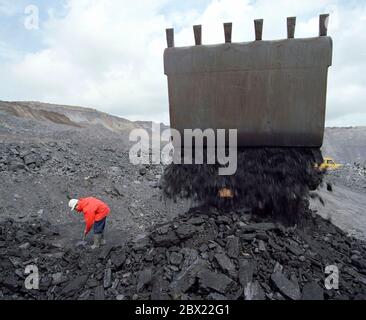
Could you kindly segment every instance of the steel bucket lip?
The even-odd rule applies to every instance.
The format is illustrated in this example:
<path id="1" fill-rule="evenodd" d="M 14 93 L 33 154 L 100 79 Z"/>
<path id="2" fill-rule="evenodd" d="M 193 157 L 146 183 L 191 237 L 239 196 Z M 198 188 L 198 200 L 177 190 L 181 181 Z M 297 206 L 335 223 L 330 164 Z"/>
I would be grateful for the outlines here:
<path id="1" fill-rule="evenodd" d="M 203 45 L 166 48 L 164 51 L 164 71 L 165 75 L 170 76 L 195 73 L 208 72 L 234 71 L 280 69 L 291 68 L 320 67 L 328 67 L 332 65 L 333 39 L 328 36 L 323 36 L 319 37 L 297 38 L 290 39 L 269 40 Z M 292 53 L 290 56 L 288 52 Z"/>
<path id="2" fill-rule="evenodd" d="M 176 51 L 174 50 L 189 49 L 200 50 L 205 47 L 209 48 L 222 47 L 234 47 L 240 45 L 259 45 L 257 46 L 264 45 L 270 43 L 276 44 L 281 44 L 281 42 L 285 42 L 308 41 L 312 41 L 318 39 L 328 39 L 332 43 L 332 36 L 316 36 L 314 37 L 291 38 L 260 40 L 242 41 L 227 43 L 216 43 L 204 44 L 197 46 L 193 45 L 179 46 L 169 47 L 164 49 L 164 51 L 168 52 Z"/>

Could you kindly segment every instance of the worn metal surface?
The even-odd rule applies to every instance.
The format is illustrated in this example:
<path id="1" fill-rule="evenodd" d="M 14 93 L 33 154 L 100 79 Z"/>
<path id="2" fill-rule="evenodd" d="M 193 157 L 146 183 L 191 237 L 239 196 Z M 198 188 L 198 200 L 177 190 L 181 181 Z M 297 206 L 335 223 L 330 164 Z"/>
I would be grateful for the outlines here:
<path id="1" fill-rule="evenodd" d="M 332 41 L 329 36 L 300 39 L 288 39 L 272 41 L 257 41 L 242 43 L 227 43 L 216 45 L 202 45 L 189 47 L 167 48 L 164 53 L 164 63 L 165 73 L 168 77 L 168 83 L 171 127 L 175 128 L 183 133 L 183 129 L 238 129 L 238 146 L 298 146 L 321 147 L 323 139 L 326 101 L 327 71 L 332 59 Z M 229 37 L 225 31 L 227 42 Z"/>
<path id="2" fill-rule="evenodd" d="M 167 45 L 169 48 L 174 47 L 174 29 L 172 28 L 168 28 L 170 29 L 166 29 L 166 33 Z"/>
<path id="3" fill-rule="evenodd" d="M 327 36 L 327 32 L 329 19 L 329 14 L 323 14 L 319 16 L 319 36 Z"/>
<path id="4" fill-rule="evenodd" d="M 263 24 L 263 19 L 256 19 L 255 21 L 254 19 L 255 36 L 255 40 L 262 40 Z"/>
<path id="5" fill-rule="evenodd" d="M 224 31 L 225 39 L 225 43 L 231 43 L 232 33 L 232 23 L 224 23 Z"/>
<path id="6" fill-rule="evenodd" d="M 202 43 L 202 26 L 200 25 L 196 25 L 194 26 L 193 27 L 194 34 L 195 40 L 195 45 L 201 45 Z"/>
<path id="7" fill-rule="evenodd" d="M 294 38 L 295 29 L 296 21 L 296 17 L 288 17 L 287 20 L 287 38 Z"/>

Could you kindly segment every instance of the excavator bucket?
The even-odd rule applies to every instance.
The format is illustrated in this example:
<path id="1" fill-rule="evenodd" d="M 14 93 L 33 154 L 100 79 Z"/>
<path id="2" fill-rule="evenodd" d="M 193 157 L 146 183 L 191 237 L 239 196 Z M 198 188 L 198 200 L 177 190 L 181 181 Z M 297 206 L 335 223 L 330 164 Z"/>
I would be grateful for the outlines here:
<path id="1" fill-rule="evenodd" d="M 224 23 L 225 43 L 214 45 L 202 45 L 201 26 L 193 26 L 195 45 L 187 47 L 174 47 L 174 29 L 166 29 L 168 47 L 164 53 L 164 67 L 168 80 L 168 84 L 171 127 L 183 133 L 184 129 L 237 129 L 237 143 L 239 147 L 318 147 L 322 146 L 325 121 L 327 78 L 327 72 L 332 60 L 332 39 L 327 36 L 328 15 L 319 15 L 319 37 L 294 39 L 296 17 L 287 18 L 287 39 L 271 41 L 262 40 L 263 19 L 254 20 L 255 34 L 255 41 L 240 43 L 231 43 L 232 23 Z"/>

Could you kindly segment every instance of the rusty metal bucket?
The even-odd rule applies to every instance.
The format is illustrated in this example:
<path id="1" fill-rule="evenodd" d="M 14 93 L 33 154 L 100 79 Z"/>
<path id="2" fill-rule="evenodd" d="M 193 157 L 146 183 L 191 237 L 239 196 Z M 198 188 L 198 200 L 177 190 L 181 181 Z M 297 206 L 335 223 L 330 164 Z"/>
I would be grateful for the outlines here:
<path id="1" fill-rule="evenodd" d="M 332 60 L 332 40 L 327 35 L 328 15 L 319 15 L 319 37 L 298 39 L 294 39 L 295 17 L 287 18 L 287 39 L 272 41 L 262 41 L 263 20 L 255 20 L 255 42 L 231 43 L 231 23 L 224 23 L 225 43 L 216 45 L 201 45 L 201 26 L 194 26 L 195 46 L 174 48 L 174 29 L 166 29 L 168 46 L 164 53 L 164 67 L 168 80 L 170 116 L 171 127 L 183 133 L 184 129 L 237 129 L 238 146 L 289 146 L 318 147 L 322 145 L 324 132 L 327 82 L 327 72 Z"/>

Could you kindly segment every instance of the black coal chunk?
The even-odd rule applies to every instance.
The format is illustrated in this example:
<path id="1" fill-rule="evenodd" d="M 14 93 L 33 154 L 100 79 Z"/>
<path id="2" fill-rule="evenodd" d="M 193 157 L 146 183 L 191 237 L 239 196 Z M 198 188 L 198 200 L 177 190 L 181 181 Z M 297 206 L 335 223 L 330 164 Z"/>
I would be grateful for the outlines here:
<path id="1" fill-rule="evenodd" d="M 299 300 L 301 297 L 300 289 L 298 285 L 287 278 L 283 273 L 279 271 L 275 271 L 271 276 L 271 279 L 274 284 L 279 291 L 285 296 L 290 299 L 295 300 Z"/>
<path id="2" fill-rule="evenodd" d="M 72 296 L 77 293 L 77 292 L 83 288 L 88 278 L 88 276 L 86 275 L 81 275 L 76 278 L 68 283 L 62 290 L 61 293 L 63 296 L 68 297 Z"/>
<path id="3" fill-rule="evenodd" d="M 302 300 L 324 300 L 324 292 L 323 288 L 319 287 L 321 286 L 315 282 L 309 282 L 304 285 L 302 292 Z"/>
<path id="4" fill-rule="evenodd" d="M 224 294 L 228 292 L 234 283 L 232 279 L 231 279 L 227 276 L 221 273 L 217 273 L 209 270 L 203 270 L 198 274 L 200 286 L 207 289 L 212 289 L 220 293 Z"/>

